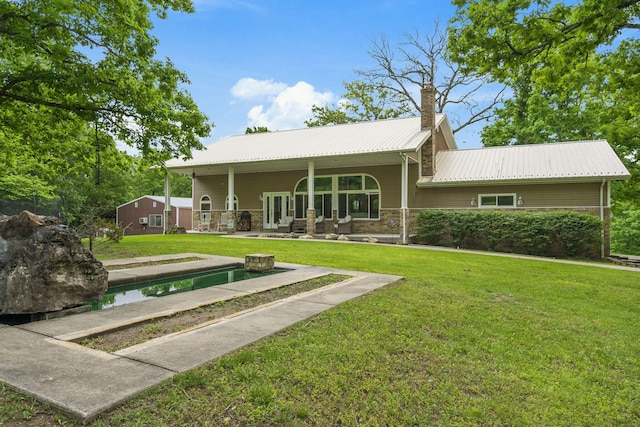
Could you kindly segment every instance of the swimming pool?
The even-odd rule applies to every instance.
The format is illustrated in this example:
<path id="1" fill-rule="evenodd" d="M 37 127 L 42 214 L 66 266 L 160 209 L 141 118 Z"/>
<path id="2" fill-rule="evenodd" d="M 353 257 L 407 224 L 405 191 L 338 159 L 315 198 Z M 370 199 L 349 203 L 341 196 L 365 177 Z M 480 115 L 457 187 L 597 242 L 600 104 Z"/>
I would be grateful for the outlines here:
<path id="1" fill-rule="evenodd" d="M 91 303 L 92 310 L 100 310 L 122 305 L 199 289 L 226 284 L 287 271 L 287 269 L 278 268 L 265 272 L 246 272 L 242 264 L 228 267 L 185 275 L 126 285 L 110 287 L 100 300 Z"/>

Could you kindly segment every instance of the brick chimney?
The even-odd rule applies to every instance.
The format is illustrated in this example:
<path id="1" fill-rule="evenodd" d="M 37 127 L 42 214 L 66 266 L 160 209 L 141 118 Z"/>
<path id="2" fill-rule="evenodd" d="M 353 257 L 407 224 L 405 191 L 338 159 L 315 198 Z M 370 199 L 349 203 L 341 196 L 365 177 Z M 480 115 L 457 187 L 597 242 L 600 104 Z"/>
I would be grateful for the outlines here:
<path id="1" fill-rule="evenodd" d="M 436 170 L 435 163 L 436 148 L 435 145 L 435 129 L 436 123 L 435 114 L 435 88 L 431 82 L 427 82 L 421 90 L 421 130 L 431 130 L 431 135 L 423 145 L 421 150 L 422 176 L 433 176 Z"/>

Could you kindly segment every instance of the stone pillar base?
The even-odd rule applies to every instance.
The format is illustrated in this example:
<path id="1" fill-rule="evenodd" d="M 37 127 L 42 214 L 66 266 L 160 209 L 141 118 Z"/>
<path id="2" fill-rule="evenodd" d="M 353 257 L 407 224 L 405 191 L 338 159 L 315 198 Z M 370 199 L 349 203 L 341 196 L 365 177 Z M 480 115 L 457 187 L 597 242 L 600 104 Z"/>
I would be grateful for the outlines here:
<path id="1" fill-rule="evenodd" d="M 313 209 L 308 209 L 306 213 L 306 233 L 310 235 L 314 235 L 316 230 L 315 223 L 316 218 L 315 215 L 315 210 Z"/>
<path id="2" fill-rule="evenodd" d="M 270 254 L 249 254 L 245 256 L 245 271 L 252 272 L 261 272 L 270 271 L 274 269 L 274 255 Z"/>
<path id="3" fill-rule="evenodd" d="M 236 230 L 235 211 L 231 210 L 227 211 L 227 218 L 228 216 L 227 223 L 227 234 L 233 234 L 237 231 Z"/>

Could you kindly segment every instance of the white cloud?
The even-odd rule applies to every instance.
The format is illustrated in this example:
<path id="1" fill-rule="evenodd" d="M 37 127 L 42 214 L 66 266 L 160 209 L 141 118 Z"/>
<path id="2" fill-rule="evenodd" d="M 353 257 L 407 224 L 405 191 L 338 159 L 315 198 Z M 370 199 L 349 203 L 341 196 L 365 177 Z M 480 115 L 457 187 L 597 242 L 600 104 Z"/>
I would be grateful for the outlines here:
<path id="1" fill-rule="evenodd" d="M 234 97 L 247 100 L 266 99 L 271 99 L 279 94 L 287 88 L 286 83 L 279 83 L 272 80 L 258 80 L 251 78 L 241 78 L 231 89 L 231 93 Z"/>
<path id="2" fill-rule="evenodd" d="M 273 131 L 305 127 L 304 121 L 312 117 L 311 109 L 312 105 L 324 105 L 330 103 L 334 100 L 334 94 L 330 92 L 317 92 L 313 86 L 308 83 L 302 81 L 290 87 L 283 83 L 276 83 L 271 80 L 261 81 L 246 78 L 240 80 L 231 91 L 234 96 L 249 99 L 249 95 L 244 90 L 251 87 L 263 96 L 268 96 L 271 104 L 253 106 L 248 113 L 248 127 L 263 126 Z"/>

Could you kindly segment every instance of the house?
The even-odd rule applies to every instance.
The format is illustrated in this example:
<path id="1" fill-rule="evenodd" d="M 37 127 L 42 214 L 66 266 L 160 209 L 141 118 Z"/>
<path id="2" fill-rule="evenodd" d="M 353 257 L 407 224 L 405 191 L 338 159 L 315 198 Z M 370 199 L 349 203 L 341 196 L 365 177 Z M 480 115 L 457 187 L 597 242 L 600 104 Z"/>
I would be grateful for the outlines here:
<path id="1" fill-rule="evenodd" d="M 415 217 L 423 209 L 458 209 L 571 210 L 588 213 L 603 219 L 608 234 L 611 180 L 629 179 L 630 174 L 605 140 L 459 150 L 445 114 L 435 114 L 434 88 L 428 84 L 421 92 L 422 114 L 418 117 L 403 118 L 227 137 L 194 154 L 189 160 L 173 159 L 165 165 L 173 172 L 187 174 L 193 177 L 194 222 L 204 222 L 215 227 L 223 213 L 229 214 L 231 232 L 240 212 L 251 215 L 252 230 L 277 230 L 282 218 L 293 217 L 292 229 L 315 233 L 317 217 L 322 217 L 325 232 L 334 229 L 340 220 L 350 219 L 352 233 L 398 234 L 404 244 L 415 230 Z"/>
<path id="2" fill-rule="evenodd" d="M 164 219 L 165 215 L 165 196 L 143 196 L 121 205 L 116 208 L 116 223 L 122 227 L 126 227 L 125 235 L 154 234 L 162 234 L 165 230 L 165 223 Z M 170 229 L 174 226 L 179 227 L 183 227 L 187 230 L 192 230 L 192 207 L 193 203 L 191 198 L 171 197 L 171 218 L 173 219 Z"/>

